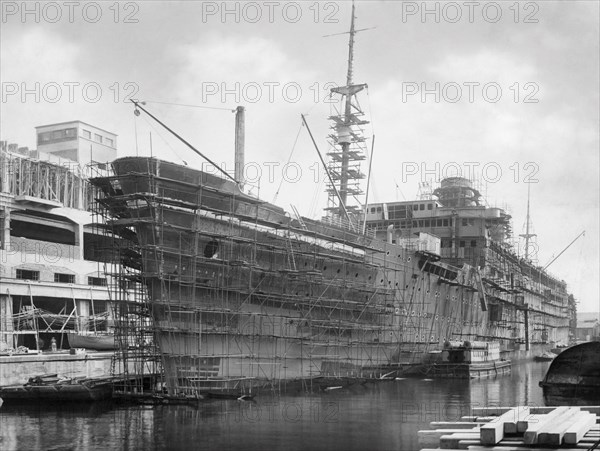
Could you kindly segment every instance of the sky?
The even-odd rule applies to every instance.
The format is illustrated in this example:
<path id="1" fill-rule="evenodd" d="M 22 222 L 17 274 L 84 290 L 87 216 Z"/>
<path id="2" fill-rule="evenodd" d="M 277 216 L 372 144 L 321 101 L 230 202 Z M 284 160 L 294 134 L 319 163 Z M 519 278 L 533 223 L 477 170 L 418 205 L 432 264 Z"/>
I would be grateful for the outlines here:
<path id="1" fill-rule="evenodd" d="M 35 126 L 79 119 L 118 134 L 118 156 L 148 155 L 201 168 L 202 160 L 145 115 L 135 116 L 129 98 L 146 101 L 144 106 L 213 160 L 233 169 L 234 110 L 238 104 L 246 107 L 246 170 L 252 192 L 289 210 L 293 204 L 303 216 L 319 217 L 327 201 L 318 157 L 299 115 L 304 114 L 322 152 L 326 153 L 332 107 L 328 94 L 331 85 L 345 85 L 351 2 L 268 2 L 2 2 L 0 29 L 0 139 L 35 148 Z M 425 2 L 360 1 L 356 3 L 356 28 L 367 29 L 356 34 L 354 82 L 369 84 L 358 100 L 371 123 L 364 130 L 370 141 L 376 135 L 369 202 L 381 202 L 416 199 L 422 182 L 438 182 L 443 176 L 462 175 L 476 180 L 489 205 L 506 208 L 512 216 L 515 236 L 525 231 L 528 181 L 531 189 L 531 222 L 536 241 L 535 260 L 544 267 L 585 229 L 585 235 L 574 242 L 547 270 L 567 283 L 583 311 L 600 311 L 599 277 L 599 122 L 599 3 L 595 1 L 552 2 Z"/>

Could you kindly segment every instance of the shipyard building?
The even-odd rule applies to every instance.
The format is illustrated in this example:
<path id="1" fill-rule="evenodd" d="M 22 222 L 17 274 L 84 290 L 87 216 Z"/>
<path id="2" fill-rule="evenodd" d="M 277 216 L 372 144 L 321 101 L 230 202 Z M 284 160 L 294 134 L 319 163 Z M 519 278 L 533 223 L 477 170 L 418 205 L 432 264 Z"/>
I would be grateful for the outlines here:
<path id="1" fill-rule="evenodd" d="M 80 121 L 74 121 L 36 127 L 38 149 L 34 150 L 0 141 L 0 352 L 16 352 L 21 347 L 34 351 L 49 349 L 53 340 L 59 349 L 72 347 L 69 337 L 109 330 L 112 324 L 107 286 L 111 282 L 104 273 L 103 264 L 97 261 L 98 235 L 93 231 L 90 209 L 93 197 L 87 181 L 93 163 L 112 161 L 116 156 L 117 135 Z M 96 163 L 94 171 L 99 170 Z"/>

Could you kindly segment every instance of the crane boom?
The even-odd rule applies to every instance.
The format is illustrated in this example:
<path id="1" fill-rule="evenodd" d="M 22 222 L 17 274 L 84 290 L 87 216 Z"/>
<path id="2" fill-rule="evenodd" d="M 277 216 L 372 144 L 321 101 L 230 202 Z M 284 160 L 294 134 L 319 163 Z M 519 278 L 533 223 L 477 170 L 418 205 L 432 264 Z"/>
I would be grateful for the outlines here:
<path id="1" fill-rule="evenodd" d="M 572 244 L 580 238 L 580 237 L 585 235 L 585 230 L 584 230 L 564 248 L 561 252 L 544 267 L 543 270 L 547 269 L 550 265 L 562 255 Z"/>

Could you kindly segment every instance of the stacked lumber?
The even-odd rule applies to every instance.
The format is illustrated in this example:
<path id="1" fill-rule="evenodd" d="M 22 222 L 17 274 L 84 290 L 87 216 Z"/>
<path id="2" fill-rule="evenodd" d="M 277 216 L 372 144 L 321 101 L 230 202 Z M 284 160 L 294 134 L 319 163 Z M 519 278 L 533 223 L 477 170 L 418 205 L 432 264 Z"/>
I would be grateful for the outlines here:
<path id="1" fill-rule="evenodd" d="M 432 429 L 418 432 L 419 445 L 423 451 L 445 450 L 498 451 L 537 451 L 558 448 L 563 451 L 589 449 L 600 440 L 600 406 L 527 407 L 527 406 L 516 407 L 472 408 L 472 415 L 462 417 L 460 422 L 446 422 L 438 421 L 430 423 Z"/>

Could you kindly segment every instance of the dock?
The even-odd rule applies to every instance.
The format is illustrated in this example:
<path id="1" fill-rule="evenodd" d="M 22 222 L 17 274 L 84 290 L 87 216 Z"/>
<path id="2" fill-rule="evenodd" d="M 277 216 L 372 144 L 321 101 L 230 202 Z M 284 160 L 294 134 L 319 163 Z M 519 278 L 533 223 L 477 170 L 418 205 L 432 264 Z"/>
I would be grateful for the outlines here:
<path id="1" fill-rule="evenodd" d="M 516 407 L 485 407 L 472 409 L 472 415 L 464 416 L 457 422 L 446 422 L 438 421 L 430 423 L 431 430 L 422 430 L 418 432 L 419 445 L 422 451 L 447 450 L 496 451 L 537 451 L 549 449 L 573 450 L 594 449 L 600 444 L 600 406 L 581 406 L 537 407 L 520 406 Z"/>

